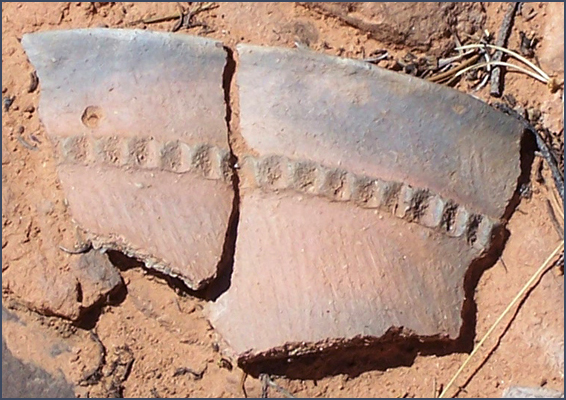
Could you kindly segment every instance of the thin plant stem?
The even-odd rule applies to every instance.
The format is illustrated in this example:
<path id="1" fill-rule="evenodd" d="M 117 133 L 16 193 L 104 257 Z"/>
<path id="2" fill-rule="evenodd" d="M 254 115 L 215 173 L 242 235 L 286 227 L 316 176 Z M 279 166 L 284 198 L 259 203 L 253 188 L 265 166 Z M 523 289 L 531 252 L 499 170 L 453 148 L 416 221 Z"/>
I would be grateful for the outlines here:
<path id="1" fill-rule="evenodd" d="M 555 249 L 525 284 L 509 304 L 492 325 L 485 334 L 474 349 L 466 359 L 440 394 L 439 398 L 443 398 L 470 361 L 482 346 L 498 325 L 513 307 L 542 275 L 548 268 L 551 261 L 555 258 L 557 254 L 564 250 L 564 241 L 561 241 Z"/>

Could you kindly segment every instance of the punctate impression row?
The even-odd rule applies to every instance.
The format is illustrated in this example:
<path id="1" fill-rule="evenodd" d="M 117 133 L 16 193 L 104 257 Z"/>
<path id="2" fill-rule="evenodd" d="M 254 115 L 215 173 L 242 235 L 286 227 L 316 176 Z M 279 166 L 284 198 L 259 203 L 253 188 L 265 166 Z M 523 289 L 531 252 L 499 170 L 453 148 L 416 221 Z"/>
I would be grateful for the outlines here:
<path id="1" fill-rule="evenodd" d="M 57 139 L 57 145 L 61 158 L 61 163 L 99 164 L 110 165 L 118 167 L 135 167 L 145 169 L 150 169 L 154 168 L 166 171 L 178 173 L 192 172 L 198 174 L 207 179 L 215 179 L 230 182 L 232 174 L 230 151 L 206 144 L 190 145 L 179 140 L 162 142 L 151 138 L 125 137 L 121 136 L 99 137 L 79 135 Z"/>
<path id="2" fill-rule="evenodd" d="M 302 160 L 293 160 L 283 156 L 272 155 L 263 157 L 245 156 L 242 161 L 240 177 L 243 188 L 260 188 L 267 191 L 289 190 L 322 197 L 334 202 L 352 202 L 362 208 L 382 210 L 404 220 L 437 230 L 452 237 L 465 237 L 468 243 L 478 249 L 484 249 L 489 243 L 493 229 L 497 223 L 488 217 L 473 212 L 451 200 L 422 188 L 416 188 L 400 182 L 390 182 L 371 177 L 357 175 L 347 171 Z"/>

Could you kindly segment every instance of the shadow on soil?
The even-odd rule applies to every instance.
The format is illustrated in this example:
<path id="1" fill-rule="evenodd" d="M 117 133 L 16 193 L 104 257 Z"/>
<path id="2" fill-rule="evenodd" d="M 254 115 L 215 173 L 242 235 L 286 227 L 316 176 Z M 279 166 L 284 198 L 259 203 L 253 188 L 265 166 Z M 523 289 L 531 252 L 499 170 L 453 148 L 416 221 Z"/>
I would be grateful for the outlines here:
<path id="1" fill-rule="evenodd" d="M 96 326 L 105 306 L 116 306 L 122 303 L 126 299 L 127 293 L 127 288 L 125 284 L 121 284 L 96 303 L 86 309 L 82 310 L 81 315 L 73 324 L 79 328 L 87 330 L 91 330 Z M 111 259 L 110 254 L 109 257 Z"/>

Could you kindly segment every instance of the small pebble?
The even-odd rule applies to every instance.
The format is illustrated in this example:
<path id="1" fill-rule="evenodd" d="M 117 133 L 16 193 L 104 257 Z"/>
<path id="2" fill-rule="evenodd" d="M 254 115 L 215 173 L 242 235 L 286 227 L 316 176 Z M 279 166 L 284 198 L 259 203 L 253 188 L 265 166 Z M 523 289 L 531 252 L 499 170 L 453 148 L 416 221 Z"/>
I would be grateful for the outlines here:
<path id="1" fill-rule="evenodd" d="M 527 111 L 528 120 L 532 123 L 533 122 L 535 122 L 539 120 L 541 116 L 541 111 L 535 108 L 528 108 Z"/>
<path id="2" fill-rule="evenodd" d="M 38 138 L 38 137 L 33 134 L 29 134 L 30 139 L 38 144 L 41 144 L 41 142 Z"/>
<path id="3" fill-rule="evenodd" d="M 13 103 L 15 99 L 15 96 L 6 96 L 8 97 L 3 97 L 3 106 L 5 111 L 9 111 L 9 110 Z"/>

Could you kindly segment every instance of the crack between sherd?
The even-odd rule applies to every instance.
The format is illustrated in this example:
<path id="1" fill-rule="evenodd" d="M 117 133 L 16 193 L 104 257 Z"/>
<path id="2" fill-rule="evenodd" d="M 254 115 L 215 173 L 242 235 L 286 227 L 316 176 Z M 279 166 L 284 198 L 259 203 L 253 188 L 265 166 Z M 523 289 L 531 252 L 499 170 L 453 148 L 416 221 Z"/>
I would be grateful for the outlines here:
<path id="1" fill-rule="evenodd" d="M 239 190 L 240 182 L 238 172 L 236 167 L 238 164 L 238 157 L 234 149 L 235 136 L 239 135 L 238 122 L 239 122 L 233 106 L 237 101 L 237 89 L 234 80 L 236 69 L 236 60 L 234 56 L 234 52 L 229 46 L 223 46 L 226 53 L 226 63 L 224 67 L 222 84 L 224 95 L 224 100 L 226 109 L 225 118 L 227 133 L 227 138 L 230 151 L 230 163 L 232 166 L 232 174 L 231 181 L 234 194 L 232 205 L 232 210 L 230 215 L 222 252 L 221 258 L 217 267 L 217 273 L 210 281 L 205 290 L 205 294 L 204 298 L 209 301 L 214 301 L 229 289 L 233 270 L 236 245 L 236 241 L 239 218 L 240 196 Z"/>

